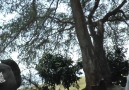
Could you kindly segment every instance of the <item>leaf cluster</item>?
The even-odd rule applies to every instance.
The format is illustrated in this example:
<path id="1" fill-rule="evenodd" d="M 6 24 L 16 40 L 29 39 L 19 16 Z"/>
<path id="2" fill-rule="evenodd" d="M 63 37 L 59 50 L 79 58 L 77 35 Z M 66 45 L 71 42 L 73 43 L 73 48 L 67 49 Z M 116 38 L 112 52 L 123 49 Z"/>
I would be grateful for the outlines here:
<path id="1" fill-rule="evenodd" d="M 128 63 L 126 59 L 125 58 L 125 53 L 126 53 L 123 47 L 116 47 L 114 51 L 111 51 L 107 53 L 107 56 L 109 64 L 111 70 L 112 78 L 112 82 L 116 85 L 118 85 L 125 86 L 126 82 L 126 77 L 125 77 L 128 73 Z"/>
<path id="2" fill-rule="evenodd" d="M 73 65 L 73 61 L 69 58 L 63 57 L 63 56 L 58 54 L 54 55 L 50 54 L 51 53 L 46 53 L 46 55 L 45 53 L 41 59 L 40 58 L 38 65 L 37 63 L 36 69 L 41 77 L 45 80 L 45 83 L 51 86 L 55 86 L 55 84 L 62 84 L 65 88 L 69 88 L 75 81 L 76 83 L 78 79 L 79 81 L 79 77 L 76 75 L 82 67 L 78 64 Z"/>

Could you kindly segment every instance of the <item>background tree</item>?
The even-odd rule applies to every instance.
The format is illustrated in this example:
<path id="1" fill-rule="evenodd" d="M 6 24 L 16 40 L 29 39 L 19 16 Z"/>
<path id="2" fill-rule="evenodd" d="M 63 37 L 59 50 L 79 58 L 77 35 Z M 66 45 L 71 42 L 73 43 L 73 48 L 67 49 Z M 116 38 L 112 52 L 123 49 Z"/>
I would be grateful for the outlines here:
<path id="1" fill-rule="evenodd" d="M 110 31 L 106 31 L 105 35 L 108 36 L 107 42 L 111 42 L 107 45 L 104 45 L 106 52 L 106 56 L 108 60 L 111 72 L 111 78 L 113 83 L 114 81 L 114 84 L 119 85 L 117 84 L 121 84 L 121 86 L 125 86 L 126 81 L 126 77 L 125 76 L 127 75 L 128 71 L 128 60 L 127 62 L 128 57 L 126 57 L 127 55 L 127 50 L 128 50 L 126 46 L 127 44 L 124 42 L 129 39 L 126 38 L 126 36 L 123 31 L 125 31 L 122 29 L 126 29 L 125 26 L 119 25 L 121 22 L 119 21 L 113 21 L 115 22 L 111 22 L 108 27 L 106 25 L 106 27 L 111 29 Z M 120 28 L 123 27 L 125 28 Z"/>
<path id="2" fill-rule="evenodd" d="M 128 61 L 126 60 L 125 53 L 127 52 L 125 52 L 123 47 L 114 47 L 114 50 L 111 51 L 107 53 L 107 56 L 109 64 L 111 71 L 112 78 L 111 76 L 112 82 L 116 85 L 120 85 L 124 87 L 125 87 L 126 83 L 126 77 L 124 76 L 127 76 L 128 72 Z"/>
<path id="3" fill-rule="evenodd" d="M 109 42 L 105 44 L 105 42 L 109 40 L 108 37 L 112 37 L 109 31 L 120 31 L 121 35 L 125 35 L 125 36 L 129 34 L 128 29 L 128 4 L 129 2 L 126 0 L 105 0 L 107 1 L 99 0 L 46 0 L 42 1 L 38 0 L 25 1 L 27 0 L 17 1 L 10 1 L 0 0 L 0 6 L 1 4 L 0 10 L 5 16 L 10 13 L 14 13 L 17 15 L 13 19 L 7 22 L 2 24 L 0 35 L 1 40 L 0 41 L 0 46 L 1 44 L 0 51 L 2 53 L 7 52 L 11 52 L 17 50 L 20 52 L 19 58 L 29 64 L 35 64 L 42 57 L 43 53 L 47 51 L 51 51 L 54 53 L 59 53 L 63 54 L 67 56 L 75 51 L 80 51 L 83 61 L 83 68 L 86 75 L 87 81 L 86 79 L 87 85 L 87 90 L 91 90 L 93 86 L 98 84 L 102 77 L 105 79 L 107 86 L 109 86 L 110 78 L 111 74 L 108 66 L 103 44 L 108 45 Z M 62 4 L 65 9 L 60 11 Z M 118 27 L 118 29 L 114 30 L 114 27 Z M 31 61 L 33 63 L 28 63 Z M 122 25 L 123 27 L 119 27 Z M 73 13 L 73 18 L 72 16 Z"/>
<path id="4" fill-rule="evenodd" d="M 69 88 L 73 83 L 77 83 L 77 80 L 79 80 L 79 77 L 77 76 L 78 72 L 80 74 L 79 70 L 83 67 L 79 67 L 81 66 L 77 64 L 73 65 L 73 61 L 69 58 L 65 58 L 61 55 L 57 54 L 58 55 L 53 55 L 49 53 L 45 53 L 47 54 L 44 54 L 42 58 L 40 59 L 38 64 L 37 64 L 36 68 L 39 74 L 43 79 L 45 84 L 47 84 L 55 88 L 56 83 L 57 85 L 61 84 L 66 88 L 69 90 Z"/>

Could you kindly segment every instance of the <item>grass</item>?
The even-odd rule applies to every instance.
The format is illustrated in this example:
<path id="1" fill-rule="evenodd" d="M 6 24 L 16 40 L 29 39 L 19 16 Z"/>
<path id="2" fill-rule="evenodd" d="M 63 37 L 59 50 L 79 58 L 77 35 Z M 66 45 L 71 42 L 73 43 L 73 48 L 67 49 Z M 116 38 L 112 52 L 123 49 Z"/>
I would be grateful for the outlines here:
<path id="1" fill-rule="evenodd" d="M 85 82 L 85 77 L 80 77 L 82 78 L 78 81 L 79 89 L 78 89 L 75 87 L 73 87 L 73 84 L 70 88 L 70 90 L 80 90 L 84 89 L 86 85 Z M 55 89 L 56 87 L 56 90 L 66 90 L 68 89 L 64 89 L 63 85 L 56 85 Z M 32 89 L 17 89 L 20 90 L 36 90 L 38 89 L 34 89 L 30 88 Z"/>
<path id="2" fill-rule="evenodd" d="M 71 90 L 80 90 L 84 89 L 86 85 L 85 82 L 85 77 L 80 77 L 82 78 L 78 81 L 79 89 L 78 89 L 75 87 L 71 86 L 70 89 Z M 56 90 L 66 90 L 68 89 L 63 89 L 65 88 L 61 85 L 57 85 L 56 88 Z"/>

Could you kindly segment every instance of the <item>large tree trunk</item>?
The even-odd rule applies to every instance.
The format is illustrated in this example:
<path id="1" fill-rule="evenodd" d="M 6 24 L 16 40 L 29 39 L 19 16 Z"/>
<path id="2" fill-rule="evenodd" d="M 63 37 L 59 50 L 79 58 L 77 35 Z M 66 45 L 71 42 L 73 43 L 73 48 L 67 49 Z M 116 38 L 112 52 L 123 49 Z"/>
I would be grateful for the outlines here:
<path id="1" fill-rule="evenodd" d="M 106 85 L 111 85 L 111 75 L 108 63 L 107 59 L 105 55 L 105 51 L 103 47 L 103 43 L 104 33 L 104 24 L 100 21 L 98 21 L 97 26 L 97 32 L 94 38 L 93 37 L 94 41 L 95 53 L 97 59 L 98 65 L 99 63 L 100 73 L 102 78 L 105 79 L 106 83 L 105 81 Z"/>
<path id="2" fill-rule="evenodd" d="M 83 69 L 85 73 L 86 79 L 86 90 L 97 90 L 96 86 L 98 86 L 99 82 L 102 78 L 108 80 L 109 80 L 110 76 L 110 71 L 108 67 L 107 60 L 106 62 L 105 54 L 103 48 L 103 32 L 99 32 L 99 34 L 94 34 L 94 36 L 92 36 L 93 42 L 91 39 L 91 35 L 89 33 L 85 18 L 84 14 L 81 7 L 80 0 L 70 0 L 71 2 L 71 6 L 73 14 L 73 16 L 75 23 L 75 27 L 77 36 L 81 50 L 82 54 L 83 64 Z M 100 21 L 100 24 L 97 25 L 98 28 L 103 30 L 104 28 L 103 29 L 103 25 Z M 90 27 L 90 25 L 88 26 Z M 90 28 L 88 29 L 90 30 Z"/>

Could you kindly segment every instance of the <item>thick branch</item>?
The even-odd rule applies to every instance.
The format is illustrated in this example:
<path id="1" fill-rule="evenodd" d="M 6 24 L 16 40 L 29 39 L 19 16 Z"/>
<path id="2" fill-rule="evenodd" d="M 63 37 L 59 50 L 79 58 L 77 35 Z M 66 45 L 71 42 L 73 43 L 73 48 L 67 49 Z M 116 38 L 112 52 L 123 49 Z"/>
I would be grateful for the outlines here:
<path id="1" fill-rule="evenodd" d="M 100 0 L 95 0 L 95 4 L 93 8 L 88 17 L 90 20 L 98 7 Z"/>
<path id="2" fill-rule="evenodd" d="M 96 40 L 96 34 L 94 30 L 94 27 L 92 26 L 96 26 L 93 24 L 96 24 L 92 22 L 92 19 L 93 15 L 98 7 L 100 0 L 95 0 L 95 4 L 93 8 L 88 17 L 88 21 L 91 34 L 94 40 L 95 38 Z"/>
<path id="3" fill-rule="evenodd" d="M 120 10 L 117 12 L 123 14 L 120 16 L 115 16 L 111 17 L 108 21 L 112 22 L 117 21 L 122 21 L 127 25 L 129 26 L 129 24 L 127 22 L 129 19 L 129 15 L 127 14 L 126 16 L 125 13 L 121 10 Z"/>
<path id="4" fill-rule="evenodd" d="M 69 20 L 70 19 L 64 20 L 62 20 L 58 18 L 50 16 L 47 16 L 52 19 L 53 18 L 57 23 L 61 23 L 74 25 L 75 23 L 74 22 Z"/>
<path id="5" fill-rule="evenodd" d="M 128 0 L 123 0 L 123 2 L 116 8 L 112 11 L 106 14 L 105 16 L 102 20 L 103 24 L 104 23 L 107 21 L 108 21 L 108 19 L 112 16 L 117 14 L 118 11 L 119 13 L 119 11 L 127 1 Z"/>

